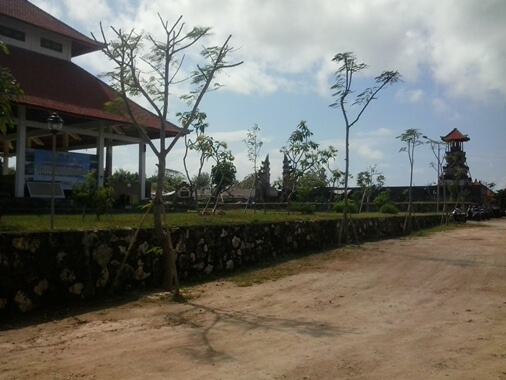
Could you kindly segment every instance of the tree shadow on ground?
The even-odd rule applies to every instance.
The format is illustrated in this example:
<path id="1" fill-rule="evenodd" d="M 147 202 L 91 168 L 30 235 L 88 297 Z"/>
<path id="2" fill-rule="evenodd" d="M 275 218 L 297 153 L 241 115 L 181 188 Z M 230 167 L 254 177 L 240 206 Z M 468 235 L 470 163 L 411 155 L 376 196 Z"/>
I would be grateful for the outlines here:
<path id="1" fill-rule="evenodd" d="M 187 352 L 195 359 L 212 363 L 233 359 L 226 351 L 217 349 L 213 343 L 212 333 L 226 333 L 226 329 L 239 329 L 242 335 L 246 335 L 256 331 L 281 333 L 295 336 L 302 336 L 314 338 L 333 337 L 341 335 L 356 333 L 354 328 L 342 328 L 318 321 L 311 321 L 299 319 L 281 318 L 273 316 L 264 316 L 257 313 L 216 308 L 192 302 L 186 302 L 191 307 L 180 312 L 166 315 L 166 319 L 169 325 L 183 325 L 194 328 L 198 343 L 187 347 Z"/>

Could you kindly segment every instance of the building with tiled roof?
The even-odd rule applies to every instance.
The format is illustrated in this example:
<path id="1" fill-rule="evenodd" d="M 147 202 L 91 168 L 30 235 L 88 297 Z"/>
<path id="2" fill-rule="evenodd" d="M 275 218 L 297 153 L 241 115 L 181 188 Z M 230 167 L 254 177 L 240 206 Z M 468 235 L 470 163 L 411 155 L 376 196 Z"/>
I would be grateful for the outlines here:
<path id="1" fill-rule="evenodd" d="M 445 155 L 445 164 L 443 167 L 443 180 L 448 183 L 456 181 L 462 186 L 471 181 L 471 178 L 469 174 L 469 167 L 467 166 L 466 153 L 463 148 L 463 143 L 468 141 L 471 139 L 466 135 L 462 134 L 456 127 L 452 131 L 445 136 L 441 136 L 441 140 L 447 144 Z"/>
<path id="2" fill-rule="evenodd" d="M 24 93 L 13 104 L 15 128 L 8 130 L 6 135 L 0 135 L 0 151 L 3 161 L 3 174 L 7 173 L 9 157 L 16 157 L 15 196 L 20 197 L 26 196 L 26 182 L 48 181 L 47 176 L 32 174 L 34 164 L 36 168 L 43 164 L 31 161 L 34 157 L 48 157 L 42 151 L 52 151 L 52 135 L 48 129 L 46 121 L 54 111 L 64 120 L 63 128 L 56 138 L 56 149 L 60 157 L 79 157 L 71 151 L 95 148 L 97 153 L 95 158 L 84 160 L 97 170 L 98 182 L 102 184 L 106 176 L 112 174 L 113 146 L 132 144 L 138 145 L 140 178 L 145 178 L 145 156 L 146 146 L 140 133 L 127 116 L 105 110 L 105 104 L 118 98 L 118 94 L 109 86 L 71 61 L 73 57 L 99 51 L 103 45 L 84 35 L 25 0 L 0 0 L 0 39 L 8 46 L 9 54 L 0 53 L 0 66 L 7 67 L 19 84 Z M 150 139 L 160 138 L 161 120 L 153 113 L 131 101 L 134 114 Z M 166 137 L 174 136 L 180 130 L 175 124 L 168 123 Z M 141 181 L 140 197 L 145 198 L 144 181 Z M 58 181 L 63 174 L 57 171 L 63 168 L 57 164 L 56 173 Z"/>

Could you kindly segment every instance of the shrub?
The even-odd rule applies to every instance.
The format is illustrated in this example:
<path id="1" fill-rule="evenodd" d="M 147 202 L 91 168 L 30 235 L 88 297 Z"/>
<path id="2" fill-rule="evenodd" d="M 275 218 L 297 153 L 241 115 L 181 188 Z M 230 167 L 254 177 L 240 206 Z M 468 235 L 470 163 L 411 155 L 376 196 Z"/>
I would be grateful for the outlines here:
<path id="1" fill-rule="evenodd" d="M 112 208 L 112 204 L 114 200 L 114 192 L 113 188 L 109 186 L 103 187 L 97 185 L 94 172 L 90 172 L 86 177 L 86 181 L 81 183 L 74 183 L 72 188 L 74 200 L 79 204 L 83 205 L 82 221 L 84 219 L 87 208 L 91 208 L 95 210 L 97 220 L 100 220 L 100 216 L 104 214 Z"/>
<path id="2" fill-rule="evenodd" d="M 378 194 L 378 195 L 373 201 L 374 205 L 379 209 L 383 206 L 390 203 L 390 190 L 386 190 Z"/>
<path id="3" fill-rule="evenodd" d="M 350 213 L 356 213 L 358 212 L 358 208 L 356 204 L 353 200 L 348 200 L 348 209 Z M 333 208 L 335 212 L 340 213 L 342 213 L 344 209 L 344 201 L 340 201 L 340 202 L 335 203 Z"/>
<path id="4" fill-rule="evenodd" d="M 315 210 L 315 206 L 311 204 L 306 203 L 292 202 L 291 207 L 292 211 L 307 215 L 313 214 Z"/>
<path id="5" fill-rule="evenodd" d="M 399 211 L 398 210 L 396 206 L 390 203 L 389 204 L 385 204 L 379 209 L 380 213 L 389 214 L 398 214 Z"/>

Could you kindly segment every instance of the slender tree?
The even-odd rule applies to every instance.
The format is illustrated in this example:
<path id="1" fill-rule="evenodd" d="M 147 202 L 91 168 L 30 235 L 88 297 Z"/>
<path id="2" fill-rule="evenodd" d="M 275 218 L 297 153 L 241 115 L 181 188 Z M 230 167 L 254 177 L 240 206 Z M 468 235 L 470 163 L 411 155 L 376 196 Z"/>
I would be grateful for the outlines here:
<path id="1" fill-rule="evenodd" d="M 137 33 L 134 29 L 125 34 L 121 29 L 111 28 L 115 37 L 114 41 L 108 39 L 100 23 L 101 41 L 105 46 L 103 51 L 114 64 L 114 69 L 106 74 L 119 95 L 117 101 L 107 105 L 112 109 L 118 109 L 127 114 L 146 144 L 148 144 L 158 159 L 158 177 L 154 202 L 154 218 L 155 234 L 162 248 L 165 265 L 165 273 L 164 288 L 179 294 L 179 287 L 176 268 L 176 255 L 172 245 L 170 230 L 164 222 L 163 190 L 167 156 L 181 137 L 185 135 L 199 113 L 198 111 L 201 100 L 210 89 L 219 87 L 219 84 L 213 82 L 216 75 L 221 71 L 243 63 L 227 63 L 227 56 L 233 50 L 229 45 L 230 35 L 221 46 L 204 47 L 201 53 L 203 63 L 197 65 L 190 78 L 193 87 L 190 93 L 180 97 L 192 108 L 185 124 L 171 142 L 167 144 L 165 136 L 168 125 L 167 121 L 171 88 L 189 78 L 180 76 L 186 71 L 181 69 L 185 60 L 185 53 L 210 34 L 210 27 L 196 27 L 187 32 L 180 16 L 172 26 L 159 15 L 158 16 L 164 31 L 164 38 L 159 40 L 149 34 Z M 147 101 L 159 118 L 160 122 L 159 147 L 147 136 L 141 123 L 133 112 L 128 96 L 141 96 Z"/>
<path id="2" fill-rule="evenodd" d="M 217 206 L 221 195 L 225 192 L 229 192 L 231 188 L 235 185 L 235 181 L 236 169 L 233 163 L 233 156 L 225 156 L 215 165 L 211 168 L 211 176 L 212 182 L 214 186 L 214 195 L 215 203 L 213 207 L 213 214 L 216 213 Z"/>
<path id="3" fill-rule="evenodd" d="M 407 231 L 412 231 L 412 186 L 413 182 L 414 162 L 414 155 L 416 146 L 423 144 L 423 142 L 421 139 L 422 133 L 417 129 L 407 129 L 404 133 L 396 137 L 406 144 L 406 146 L 400 149 L 400 152 L 407 152 L 408 157 L 410 165 L 410 178 L 408 194 L 408 206 L 405 220 L 404 225 L 404 231 L 409 230 Z"/>
<path id="4" fill-rule="evenodd" d="M 246 139 L 242 140 L 246 145 L 247 151 L 247 155 L 249 160 L 253 165 L 253 183 L 251 187 L 249 196 L 245 208 L 244 213 L 246 213 L 253 191 L 257 189 L 258 177 L 258 170 L 257 172 L 259 154 L 260 154 L 263 143 L 258 136 L 260 129 L 255 123 L 251 130 L 248 130 Z M 262 196 L 262 205 L 263 203 L 263 194 Z M 264 206 L 264 212 L 265 210 L 265 204 Z"/>
<path id="5" fill-rule="evenodd" d="M 290 136 L 287 142 L 288 144 L 280 149 L 280 152 L 284 154 L 289 160 L 291 167 L 290 173 L 284 173 L 288 177 L 283 179 L 283 190 L 287 193 L 286 197 L 288 208 L 291 200 L 297 189 L 300 179 L 310 172 L 318 172 L 328 164 L 328 162 L 336 157 L 337 151 L 334 147 L 330 146 L 326 149 L 319 149 L 319 144 L 311 140 L 313 134 L 307 125 L 306 121 L 302 120 L 299 124 L 296 129 Z"/>
<path id="6" fill-rule="evenodd" d="M 211 199 L 215 199 L 215 203 L 213 207 L 213 212 L 215 211 L 219 200 L 219 196 L 225 191 L 229 189 L 235 182 L 235 176 L 236 170 L 233 164 L 234 157 L 231 151 L 226 148 L 228 148 L 226 143 L 221 141 L 217 141 L 209 137 L 208 141 L 209 143 L 205 148 L 207 157 L 211 159 L 216 163 L 212 167 L 210 178 L 211 182 L 214 186 L 211 196 L 208 200 L 202 214 L 207 212 Z"/>
<path id="7" fill-rule="evenodd" d="M 357 174 L 357 186 L 361 188 L 362 192 L 362 197 L 359 212 L 362 212 L 364 201 L 366 204 L 367 213 L 369 210 L 370 197 L 375 189 L 381 189 L 385 181 L 385 178 L 382 173 L 378 171 L 376 165 L 369 165 L 368 169 Z"/>
<path id="8" fill-rule="evenodd" d="M 350 154 L 349 150 L 350 130 L 358 121 L 372 100 L 376 99 L 377 94 L 387 86 L 398 82 L 401 76 L 398 71 L 385 71 L 375 78 L 375 85 L 364 90 L 357 95 L 354 95 L 353 84 L 354 75 L 368 68 L 366 64 L 357 62 L 355 55 L 351 52 L 337 53 L 331 61 L 338 63 L 339 66 L 335 74 L 335 83 L 331 87 L 332 95 L 337 100 L 329 107 L 340 109 L 345 123 L 345 160 L 344 183 L 344 196 L 343 223 L 341 223 L 339 235 L 339 242 L 342 241 L 344 231 L 348 232 L 348 189 Z M 352 112 L 352 106 L 356 106 L 355 112 Z M 350 98 L 354 101 L 349 105 Z"/>
<path id="9" fill-rule="evenodd" d="M 198 180 L 201 176 L 203 167 L 208 157 L 206 148 L 211 144 L 209 138 L 205 135 L 205 131 L 209 124 L 205 122 L 208 115 L 202 112 L 198 112 L 193 122 L 192 127 L 197 137 L 193 140 L 189 137 L 189 133 L 184 136 L 185 146 L 185 152 L 183 156 L 183 163 L 188 183 L 193 191 L 194 201 L 194 206 L 196 211 L 199 212 L 198 193 L 198 189 L 193 178 Z M 194 178 L 189 175 L 189 170 L 187 164 L 187 159 L 189 151 L 196 151 L 199 155 L 199 165 L 197 174 Z M 192 112 L 176 113 L 182 125 L 186 125 Z"/>

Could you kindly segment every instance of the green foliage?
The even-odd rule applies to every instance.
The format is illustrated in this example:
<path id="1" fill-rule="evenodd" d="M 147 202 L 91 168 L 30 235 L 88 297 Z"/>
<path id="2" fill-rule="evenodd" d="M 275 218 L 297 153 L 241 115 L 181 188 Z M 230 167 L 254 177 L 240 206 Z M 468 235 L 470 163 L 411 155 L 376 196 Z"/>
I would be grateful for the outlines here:
<path id="1" fill-rule="evenodd" d="M 147 250 L 147 254 L 154 254 L 155 256 L 159 256 L 159 257 L 163 256 L 163 251 L 162 247 L 157 246 L 153 246 Z"/>
<path id="2" fill-rule="evenodd" d="M 297 202 L 292 202 L 290 205 L 291 210 L 298 213 L 306 215 L 310 215 L 314 214 L 315 210 L 315 206 L 311 204 L 307 203 Z"/>
<path id="3" fill-rule="evenodd" d="M 235 180 L 236 170 L 235 166 L 232 161 L 221 161 L 212 167 L 211 172 L 211 177 L 213 185 L 218 189 L 218 193 L 234 184 Z"/>
<path id="4" fill-rule="evenodd" d="M 170 214 L 172 227 L 197 226 L 212 226 L 239 223 L 272 223 L 293 221 L 326 220 L 342 219 L 340 214 L 325 212 L 316 212 L 310 216 L 298 213 L 288 213 L 277 210 L 269 210 L 265 213 L 259 213 L 249 209 L 245 214 L 243 208 L 239 210 L 227 210 L 226 214 L 214 215 L 208 215 L 204 217 L 196 212 L 175 212 Z M 106 213 L 99 221 L 92 217 L 82 220 L 81 215 L 69 214 L 55 214 L 55 226 L 62 226 L 66 229 L 106 229 L 129 228 L 138 228 L 141 212 L 140 208 L 131 213 Z M 0 231 L 19 231 L 50 230 L 50 214 L 34 215 L 15 215 L 3 214 L 0 225 Z M 379 213 L 369 214 L 357 214 L 354 218 L 365 218 L 378 217 Z M 153 228 L 155 220 L 147 218 L 144 227 Z"/>
<path id="5" fill-rule="evenodd" d="M 356 203 L 352 200 L 348 200 L 348 211 L 351 213 L 358 213 L 358 208 Z M 340 202 L 335 203 L 333 207 L 334 211 L 338 213 L 343 213 L 345 204 L 344 201 L 340 201 Z"/>
<path id="6" fill-rule="evenodd" d="M 380 213 L 387 214 L 398 214 L 399 211 L 395 205 L 389 203 L 382 205 L 379 211 Z"/>
<path id="7" fill-rule="evenodd" d="M 198 191 L 202 191 L 209 187 L 211 183 L 210 176 L 210 174 L 206 172 L 200 172 L 202 173 L 196 175 L 192 178 L 192 182 L 195 187 Z"/>
<path id="8" fill-rule="evenodd" d="M 335 82 L 331 87 L 332 95 L 336 100 L 329 106 L 341 111 L 345 126 L 345 159 L 344 182 L 344 206 L 343 211 L 344 219 L 341 225 L 339 235 L 340 242 L 343 231 L 347 230 L 348 223 L 347 218 L 349 202 L 348 201 L 348 184 L 350 176 L 350 148 L 350 128 L 357 123 L 371 102 L 373 100 L 378 98 L 377 94 L 388 85 L 394 84 L 400 81 L 401 76 L 398 71 L 383 71 L 380 75 L 375 78 L 375 85 L 359 92 L 353 89 L 353 78 L 357 78 L 357 73 L 367 69 L 367 65 L 363 63 L 359 63 L 352 52 L 344 52 L 335 55 L 332 61 L 338 64 L 338 68 L 335 74 Z"/>
<path id="9" fill-rule="evenodd" d="M 255 124 L 252 129 L 247 131 L 247 138 L 242 141 L 246 144 L 247 149 L 247 153 L 249 161 L 253 163 L 254 174 L 257 170 L 257 163 L 260 152 L 263 145 L 263 142 L 259 139 L 258 135 L 260 131 L 259 125 Z"/>
<path id="10" fill-rule="evenodd" d="M 369 204 L 371 193 L 376 189 L 380 189 L 383 185 L 385 181 L 385 178 L 382 173 L 377 171 L 376 165 L 372 166 L 370 164 L 368 170 L 358 173 L 357 178 L 357 186 L 361 187 L 361 192 L 360 211 L 361 213 L 363 206 L 365 200 L 368 208 Z"/>
<path id="11" fill-rule="evenodd" d="M 251 189 L 254 187 L 255 181 L 255 175 L 256 174 L 252 173 L 244 177 L 242 181 L 241 181 L 236 184 L 236 188 L 241 189 Z"/>
<path id="12" fill-rule="evenodd" d="M 180 172 L 176 170 L 170 169 L 165 170 L 163 190 L 166 191 L 172 191 L 178 188 L 185 180 L 185 176 Z M 153 187 L 157 186 L 158 175 L 154 174 L 146 180 L 151 183 Z"/>
<path id="13" fill-rule="evenodd" d="M 322 169 L 319 173 L 315 172 L 311 172 L 307 173 L 300 178 L 299 181 L 296 194 L 297 200 L 302 202 L 311 200 L 311 198 L 314 198 L 316 194 L 321 194 L 326 187 L 327 183 L 325 173 Z"/>
<path id="14" fill-rule="evenodd" d="M 176 170 L 170 169 L 166 169 L 165 171 L 164 182 L 164 190 L 168 191 L 172 191 L 177 189 L 185 180 L 185 178 L 184 174 Z"/>
<path id="15" fill-rule="evenodd" d="M 374 204 L 378 209 L 387 204 L 391 203 L 390 196 L 390 190 L 384 190 L 386 191 L 382 191 L 373 201 Z"/>
<path id="16" fill-rule="evenodd" d="M 94 172 L 90 172 L 86 177 L 86 182 L 74 184 L 72 189 L 74 200 L 79 204 L 83 205 L 83 210 L 82 219 L 84 219 L 87 208 L 94 209 L 97 220 L 100 220 L 100 216 L 104 214 L 111 209 L 114 199 L 114 192 L 113 188 L 109 186 L 103 187 L 97 185 Z"/>
<path id="17" fill-rule="evenodd" d="M 307 121 L 301 120 L 295 131 L 292 132 L 287 142 L 288 144 L 280 149 L 280 152 L 287 157 L 291 165 L 290 174 L 283 179 L 283 189 L 286 193 L 289 200 L 294 193 L 302 191 L 307 193 L 307 189 L 299 189 L 301 179 L 305 176 L 311 174 L 315 176 L 323 176 L 326 183 L 325 167 L 328 167 L 329 162 L 337 157 L 337 149 L 330 145 L 327 149 L 319 149 L 319 144 L 311 140 L 312 133 L 307 125 Z"/>
<path id="18" fill-rule="evenodd" d="M 0 67 L 0 131 L 2 134 L 6 134 L 8 128 L 14 128 L 14 123 L 12 117 L 12 109 L 11 107 L 12 101 L 17 99 L 23 92 L 15 78 L 12 75 L 9 69 L 4 67 Z M 2 50 L 2 54 L 9 54 L 7 47 L 4 43 L 0 41 L 0 50 Z"/>
<path id="19" fill-rule="evenodd" d="M 504 189 L 498 190 L 496 193 L 496 198 L 498 205 L 501 209 L 506 209 L 506 188 Z"/>
<path id="20" fill-rule="evenodd" d="M 129 171 L 127 171 L 123 169 L 119 169 L 114 172 L 110 178 L 110 180 L 114 182 L 115 183 L 128 183 L 132 184 L 139 181 L 139 178 L 138 173 L 133 173 Z"/>

